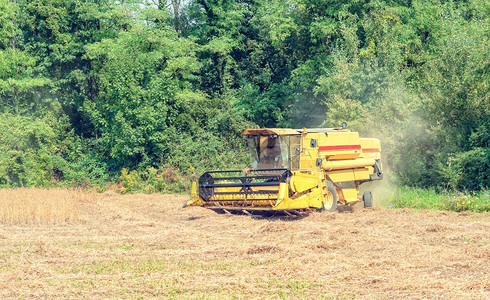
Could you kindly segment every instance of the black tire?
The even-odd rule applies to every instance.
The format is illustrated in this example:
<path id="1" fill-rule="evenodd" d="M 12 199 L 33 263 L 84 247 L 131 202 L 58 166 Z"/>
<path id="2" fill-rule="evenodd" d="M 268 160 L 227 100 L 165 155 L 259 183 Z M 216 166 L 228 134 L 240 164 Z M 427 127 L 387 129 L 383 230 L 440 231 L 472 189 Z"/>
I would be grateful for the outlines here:
<path id="1" fill-rule="evenodd" d="M 364 207 L 365 208 L 372 208 L 373 206 L 373 200 L 371 191 L 365 191 L 363 195 Z"/>
<path id="2" fill-rule="evenodd" d="M 327 191 L 328 191 L 327 195 L 327 199 L 322 204 L 322 206 L 321 211 L 332 212 L 336 211 L 337 205 L 338 195 L 335 187 L 331 181 L 327 180 Z"/>

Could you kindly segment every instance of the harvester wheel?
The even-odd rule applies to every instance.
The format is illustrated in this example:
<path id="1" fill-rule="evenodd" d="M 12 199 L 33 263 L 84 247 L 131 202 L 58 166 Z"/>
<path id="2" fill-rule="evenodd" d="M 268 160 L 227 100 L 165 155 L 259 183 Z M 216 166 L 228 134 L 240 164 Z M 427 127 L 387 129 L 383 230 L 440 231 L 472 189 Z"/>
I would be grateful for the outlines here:
<path id="1" fill-rule="evenodd" d="M 322 211 L 333 212 L 336 210 L 337 206 L 337 201 L 338 197 L 337 192 L 335 187 L 331 181 L 327 180 L 327 193 L 326 198 L 322 204 Z"/>
<path id="2" fill-rule="evenodd" d="M 371 208 L 373 206 L 372 195 L 371 191 L 365 191 L 363 195 L 364 207 L 367 208 Z"/>

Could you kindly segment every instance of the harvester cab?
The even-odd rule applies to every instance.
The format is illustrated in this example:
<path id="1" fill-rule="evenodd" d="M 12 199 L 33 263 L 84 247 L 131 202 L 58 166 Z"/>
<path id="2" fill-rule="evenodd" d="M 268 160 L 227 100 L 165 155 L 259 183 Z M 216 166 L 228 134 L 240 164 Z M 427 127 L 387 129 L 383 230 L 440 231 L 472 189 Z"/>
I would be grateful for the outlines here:
<path id="1" fill-rule="evenodd" d="M 250 211 L 254 210 L 289 211 L 307 210 L 313 208 L 330 211 L 335 211 L 337 204 L 352 205 L 364 200 L 364 207 L 372 207 L 372 194 L 368 192 L 358 196 L 360 184 L 382 178 L 380 155 L 381 148 L 379 140 L 374 138 L 360 138 L 358 133 L 342 128 L 287 129 L 281 128 L 265 128 L 261 129 L 248 129 L 243 132 L 247 139 L 251 158 L 251 169 L 224 171 L 207 171 L 192 185 L 191 199 L 185 205 L 195 205 L 213 208 Z"/>

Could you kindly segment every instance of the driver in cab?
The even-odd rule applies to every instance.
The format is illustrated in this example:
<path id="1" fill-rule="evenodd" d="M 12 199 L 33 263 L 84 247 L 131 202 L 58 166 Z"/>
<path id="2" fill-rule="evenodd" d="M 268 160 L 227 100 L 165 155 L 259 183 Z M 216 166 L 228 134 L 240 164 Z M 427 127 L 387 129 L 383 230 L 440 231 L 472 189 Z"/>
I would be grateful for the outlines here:
<path id="1" fill-rule="evenodd" d="M 265 150 L 264 163 L 271 166 L 271 167 L 275 167 L 280 164 L 281 158 L 281 151 L 279 143 L 279 138 L 276 136 L 269 136 L 267 141 L 267 145 Z"/>

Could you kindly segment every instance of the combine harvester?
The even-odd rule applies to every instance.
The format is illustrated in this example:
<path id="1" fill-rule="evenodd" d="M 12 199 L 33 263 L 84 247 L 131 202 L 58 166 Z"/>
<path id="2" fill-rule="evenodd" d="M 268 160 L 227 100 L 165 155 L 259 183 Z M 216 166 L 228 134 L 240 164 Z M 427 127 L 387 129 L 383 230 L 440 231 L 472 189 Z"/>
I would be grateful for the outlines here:
<path id="1" fill-rule="evenodd" d="M 360 183 L 382 179 L 380 156 L 381 147 L 378 138 L 360 138 L 358 133 L 345 129 L 346 125 L 344 122 L 342 128 L 285 129 L 281 128 L 246 129 L 244 134 L 248 140 L 252 163 L 252 169 L 225 171 L 206 171 L 192 186 L 192 198 L 184 206 L 196 205 L 229 212 L 238 210 L 250 214 L 257 211 L 283 211 L 287 214 L 312 209 L 318 209 L 331 212 L 337 210 L 337 204 L 352 206 L 360 201 L 364 201 L 364 207 L 372 207 L 373 201 L 371 192 L 367 191 L 362 195 L 358 195 Z"/>

